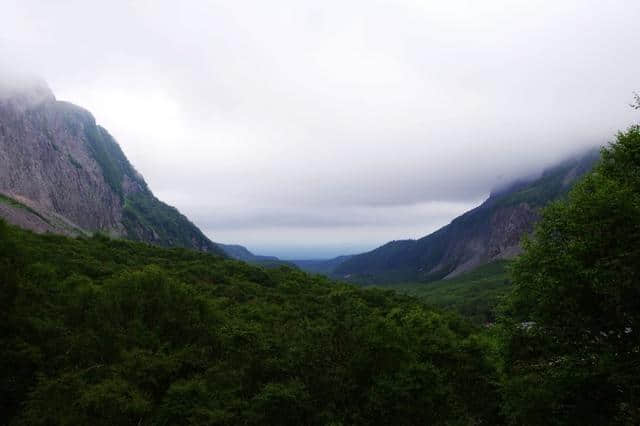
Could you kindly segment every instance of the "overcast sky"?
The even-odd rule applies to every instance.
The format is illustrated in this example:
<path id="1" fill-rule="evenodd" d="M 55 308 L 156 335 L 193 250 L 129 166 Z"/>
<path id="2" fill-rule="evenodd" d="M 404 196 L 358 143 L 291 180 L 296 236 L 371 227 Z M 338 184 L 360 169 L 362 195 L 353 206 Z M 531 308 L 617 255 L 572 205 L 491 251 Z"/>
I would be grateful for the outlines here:
<path id="1" fill-rule="evenodd" d="M 243 244 L 254 252 L 290 258 L 326 257 L 370 249 L 389 240 L 422 237 L 483 200 L 495 185 L 541 168 L 582 148 L 606 143 L 619 130 L 633 123 L 632 92 L 640 90 L 640 4 L 639 0 L 377 1 L 242 1 L 119 1 L 0 0 L 0 63 L 15 70 L 34 72 L 45 78 L 58 97 L 90 109 L 99 123 L 109 130 L 159 198 L 181 209 L 214 241 Z"/>

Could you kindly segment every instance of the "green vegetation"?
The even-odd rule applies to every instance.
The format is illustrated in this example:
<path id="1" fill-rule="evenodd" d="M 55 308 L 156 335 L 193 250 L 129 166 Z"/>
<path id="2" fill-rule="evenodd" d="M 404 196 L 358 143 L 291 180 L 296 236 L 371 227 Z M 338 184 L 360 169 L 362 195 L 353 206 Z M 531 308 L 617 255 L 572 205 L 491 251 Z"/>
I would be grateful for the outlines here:
<path id="1" fill-rule="evenodd" d="M 148 191 L 130 194 L 126 197 L 123 212 L 122 222 L 126 229 L 128 238 L 135 241 L 152 241 L 157 244 L 170 247 L 192 247 L 211 252 L 222 254 L 221 250 L 213 243 L 191 222 L 175 208 L 160 201 Z"/>
<path id="2" fill-rule="evenodd" d="M 105 129 L 96 125 L 95 121 L 91 115 L 87 114 L 84 118 L 83 130 L 92 156 L 101 167 L 105 180 L 115 193 L 124 199 L 123 180 L 125 175 L 129 176 L 132 180 L 137 180 L 133 168 L 126 158 L 120 147 L 117 143 Z"/>
<path id="3" fill-rule="evenodd" d="M 564 174 L 555 172 L 557 173 L 546 173 L 537 181 L 533 184 L 521 190 L 515 192 L 500 200 L 500 205 L 509 206 L 517 205 L 524 202 L 528 203 L 534 206 L 544 206 L 549 202 L 565 194 L 568 190 L 568 186 L 563 185 Z"/>
<path id="4" fill-rule="evenodd" d="M 510 290 L 511 284 L 507 270 L 509 263 L 505 261 L 496 261 L 454 278 L 427 283 L 402 283 L 387 286 L 399 292 L 419 297 L 428 304 L 440 308 L 455 311 L 477 324 L 490 323 L 495 321 L 497 307 Z"/>
<path id="5" fill-rule="evenodd" d="M 636 126 L 618 135 L 616 143 L 602 151 L 602 160 L 594 171 L 572 190 L 567 200 L 556 202 L 546 209 L 532 239 L 526 242 L 524 254 L 516 260 L 513 270 L 514 289 L 500 322 L 504 404 L 503 411 L 513 424 L 580 424 L 640 424 L 640 173 L 640 127 Z"/>
<path id="6" fill-rule="evenodd" d="M 77 424 L 408 424 L 499 424 L 497 377 L 488 357 L 489 342 L 472 326 L 455 315 L 427 308 L 415 299 L 376 289 L 368 290 L 335 283 L 291 268 L 265 269 L 213 255 L 181 249 L 168 249 L 101 236 L 73 239 L 50 235 L 38 235 L 0 224 L 0 331 L 0 423 L 38 425 Z"/>
<path id="7" fill-rule="evenodd" d="M 577 179 L 592 168 L 599 156 L 598 151 L 594 150 L 584 155 L 578 162 L 571 160 L 544 172 L 540 178 L 509 194 L 498 201 L 498 205 L 509 206 L 516 205 L 525 202 L 533 206 L 538 207 L 546 206 L 549 202 L 563 198 L 567 193 L 571 187 L 570 183 L 567 179 L 567 171 L 576 168 L 576 173 L 573 179 Z"/>

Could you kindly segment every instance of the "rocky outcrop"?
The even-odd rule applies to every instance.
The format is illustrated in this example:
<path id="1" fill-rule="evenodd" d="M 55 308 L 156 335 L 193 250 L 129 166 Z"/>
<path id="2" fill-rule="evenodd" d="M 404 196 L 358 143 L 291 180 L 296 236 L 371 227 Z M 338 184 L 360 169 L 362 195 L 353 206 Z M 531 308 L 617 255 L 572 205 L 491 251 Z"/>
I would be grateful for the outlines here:
<path id="1" fill-rule="evenodd" d="M 10 222 L 40 232 L 54 232 L 72 235 L 99 231 L 115 236 L 167 246 L 179 246 L 220 253 L 220 249 L 183 215 L 155 198 L 142 177 L 129 162 L 117 143 L 107 131 L 97 124 L 90 112 L 69 103 L 58 101 L 46 85 L 40 82 L 18 87 L 0 87 L 0 195 L 0 215 Z"/>
<path id="2" fill-rule="evenodd" d="M 0 99 L 0 187 L 0 191 L 12 198 L 25 198 L 36 210 L 60 214 L 85 229 L 107 231 L 117 235 L 125 234 L 120 220 L 124 200 L 108 183 L 100 165 L 94 158 L 87 135 L 106 132 L 96 126 L 94 118 L 86 111 L 70 104 L 56 101 L 52 94 L 34 103 L 27 95 Z"/>

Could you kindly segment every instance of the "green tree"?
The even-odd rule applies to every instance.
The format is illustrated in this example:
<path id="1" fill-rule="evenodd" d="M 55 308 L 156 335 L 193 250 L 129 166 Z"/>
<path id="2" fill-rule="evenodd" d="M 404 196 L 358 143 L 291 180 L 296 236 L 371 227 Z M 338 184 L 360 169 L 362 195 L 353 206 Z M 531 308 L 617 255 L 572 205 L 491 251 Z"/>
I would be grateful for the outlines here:
<path id="1" fill-rule="evenodd" d="M 634 93 L 634 101 L 630 106 L 635 109 L 640 109 L 640 94 L 636 93 Z"/>
<path id="2" fill-rule="evenodd" d="M 39 235 L 0 223 L 0 332 L 0 425 L 96 425 L 129 424 L 149 425 L 210 424 L 436 424 L 447 425 L 498 424 L 496 373 L 486 354 L 488 343 L 478 329 L 456 315 L 433 310 L 416 299 L 377 289 L 363 289 L 335 282 L 291 268 L 265 269 L 210 254 L 175 248 L 171 249 L 109 238 L 103 235 L 73 239 L 55 235 Z"/>
<path id="3" fill-rule="evenodd" d="M 546 208 L 532 238 L 525 242 L 523 255 L 515 262 L 513 269 L 514 290 L 502 321 L 504 335 L 503 346 L 505 412 L 514 424 L 640 424 L 640 126 L 634 126 L 617 135 L 616 141 L 601 151 L 601 161 L 589 175 L 570 192 L 569 197 Z"/>

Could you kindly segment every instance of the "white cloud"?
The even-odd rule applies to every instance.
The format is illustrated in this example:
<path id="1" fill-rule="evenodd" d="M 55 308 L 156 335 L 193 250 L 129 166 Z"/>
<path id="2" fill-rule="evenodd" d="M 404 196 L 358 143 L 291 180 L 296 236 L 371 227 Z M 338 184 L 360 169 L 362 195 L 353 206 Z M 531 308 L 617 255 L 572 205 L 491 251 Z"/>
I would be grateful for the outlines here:
<path id="1" fill-rule="evenodd" d="M 634 119 L 628 105 L 632 91 L 640 89 L 640 39 L 636 33 L 640 10 L 637 0 L 596 1 L 324 1 L 112 1 L 108 2 L 23 0 L 4 5 L 0 20 L 0 54 L 11 67 L 36 71 L 48 80 L 58 97 L 86 107 L 112 133 L 155 192 L 194 219 L 215 240 L 241 243 L 253 248 L 276 248 L 280 254 L 316 244 L 338 253 L 340 247 L 370 248 L 387 240 L 420 236 L 447 222 L 451 217 L 479 200 L 504 179 L 528 173 L 583 147 L 601 144 Z M 437 203 L 452 203 L 457 207 L 442 214 Z M 384 224 L 374 220 L 385 210 Z"/>

